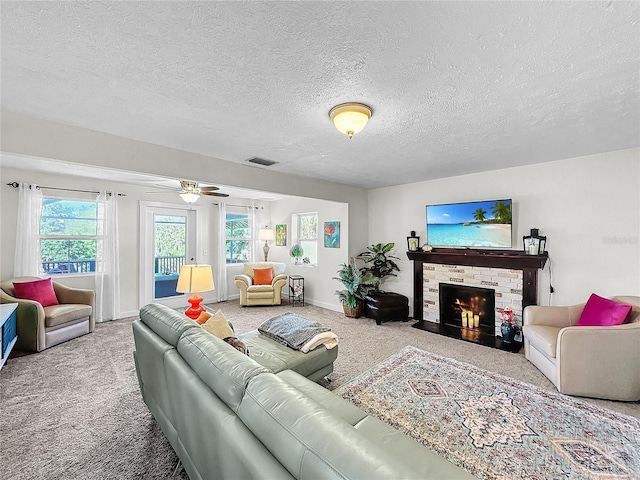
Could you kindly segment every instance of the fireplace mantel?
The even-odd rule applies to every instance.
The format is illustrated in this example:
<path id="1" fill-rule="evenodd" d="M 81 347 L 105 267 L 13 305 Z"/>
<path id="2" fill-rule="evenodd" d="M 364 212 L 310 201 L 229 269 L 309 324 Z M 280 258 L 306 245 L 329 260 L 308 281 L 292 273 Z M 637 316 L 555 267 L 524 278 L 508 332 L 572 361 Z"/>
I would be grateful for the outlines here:
<path id="1" fill-rule="evenodd" d="M 452 249 L 454 248 L 439 248 L 428 252 L 407 252 L 408 258 L 417 263 L 427 263 L 457 265 L 478 266 L 494 268 L 502 268 L 519 270 L 532 269 L 543 269 L 548 257 L 547 252 L 540 255 L 532 255 L 526 254 L 522 251 L 508 250 Z"/>
<path id="2" fill-rule="evenodd" d="M 423 314 L 423 264 L 437 264 L 508 269 L 522 271 L 523 275 L 522 308 L 537 304 L 537 282 L 538 270 L 544 268 L 549 254 L 533 255 L 525 254 L 524 251 L 503 250 L 462 249 L 444 248 L 438 248 L 428 252 L 407 252 L 408 258 L 414 262 L 414 304 L 413 315 L 420 325 L 424 325 Z"/>

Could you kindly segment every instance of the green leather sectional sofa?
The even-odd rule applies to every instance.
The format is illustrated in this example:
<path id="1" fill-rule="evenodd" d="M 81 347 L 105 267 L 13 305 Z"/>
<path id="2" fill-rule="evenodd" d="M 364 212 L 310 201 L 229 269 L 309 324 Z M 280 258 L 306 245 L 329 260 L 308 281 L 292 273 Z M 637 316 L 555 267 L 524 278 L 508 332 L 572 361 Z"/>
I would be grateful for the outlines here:
<path id="1" fill-rule="evenodd" d="M 464 479 L 473 477 L 405 435 L 366 413 L 292 369 L 278 369 L 288 363 L 283 352 L 291 354 L 290 365 L 318 379 L 319 372 L 331 368 L 336 353 L 321 347 L 307 354 L 282 349 L 271 340 L 251 332 L 240 339 L 249 341 L 250 357 L 243 354 L 174 310 L 154 303 L 141 308 L 140 319 L 132 324 L 136 348 L 134 357 L 143 398 L 176 452 L 191 480 L 236 479 Z M 276 366 L 275 371 L 255 361 L 253 357 Z M 312 360 L 294 359 L 296 355 L 315 355 Z"/>

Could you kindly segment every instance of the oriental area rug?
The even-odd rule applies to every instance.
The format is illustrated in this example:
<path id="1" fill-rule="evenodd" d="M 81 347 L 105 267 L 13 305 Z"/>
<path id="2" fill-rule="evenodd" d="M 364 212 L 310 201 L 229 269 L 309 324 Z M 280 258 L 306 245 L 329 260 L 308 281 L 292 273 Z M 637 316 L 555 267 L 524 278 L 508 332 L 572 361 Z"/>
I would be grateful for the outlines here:
<path id="1" fill-rule="evenodd" d="M 628 479 L 640 478 L 640 420 L 463 363 L 407 346 L 335 391 L 368 413 L 395 427 L 463 469 L 482 479 Z"/>

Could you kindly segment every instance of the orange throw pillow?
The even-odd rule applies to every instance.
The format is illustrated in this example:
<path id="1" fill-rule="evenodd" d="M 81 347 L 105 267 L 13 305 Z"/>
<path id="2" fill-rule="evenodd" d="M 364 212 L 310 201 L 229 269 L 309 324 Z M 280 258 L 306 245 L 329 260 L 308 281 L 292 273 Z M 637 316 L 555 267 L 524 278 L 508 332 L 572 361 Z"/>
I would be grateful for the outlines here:
<path id="1" fill-rule="evenodd" d="M 201 325 L 207 322 L 211 316 L 212 315 L 205 311 L 203 311 L 199 316 L 196 320 L 195 318 L 196 323 L 200 324 Z"/>
<path id="2" fill-rule="evenodd" d="M 267 268 L 254 268 L 253 271 L 254 275 L 254 279 L 253 283 L 256 285 L 271 285 L 273 278 L 273 270 L 272 266 Z"/>

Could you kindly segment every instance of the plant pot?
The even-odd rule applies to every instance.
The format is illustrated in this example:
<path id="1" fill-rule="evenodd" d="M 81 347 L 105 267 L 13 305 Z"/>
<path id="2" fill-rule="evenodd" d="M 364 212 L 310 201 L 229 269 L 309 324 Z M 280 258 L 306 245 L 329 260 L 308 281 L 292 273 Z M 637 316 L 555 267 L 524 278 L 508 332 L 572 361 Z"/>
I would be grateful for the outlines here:
<path id="1" fill-rule="evenodd" d="M 364 309 L 364 302 L 362 301 L 358 301 L 355 308 L 353 308 L 349 307 L 346 303 L 343 303 L 343 310 L 346 317 L 355 318 L 362 316 Z"/>

